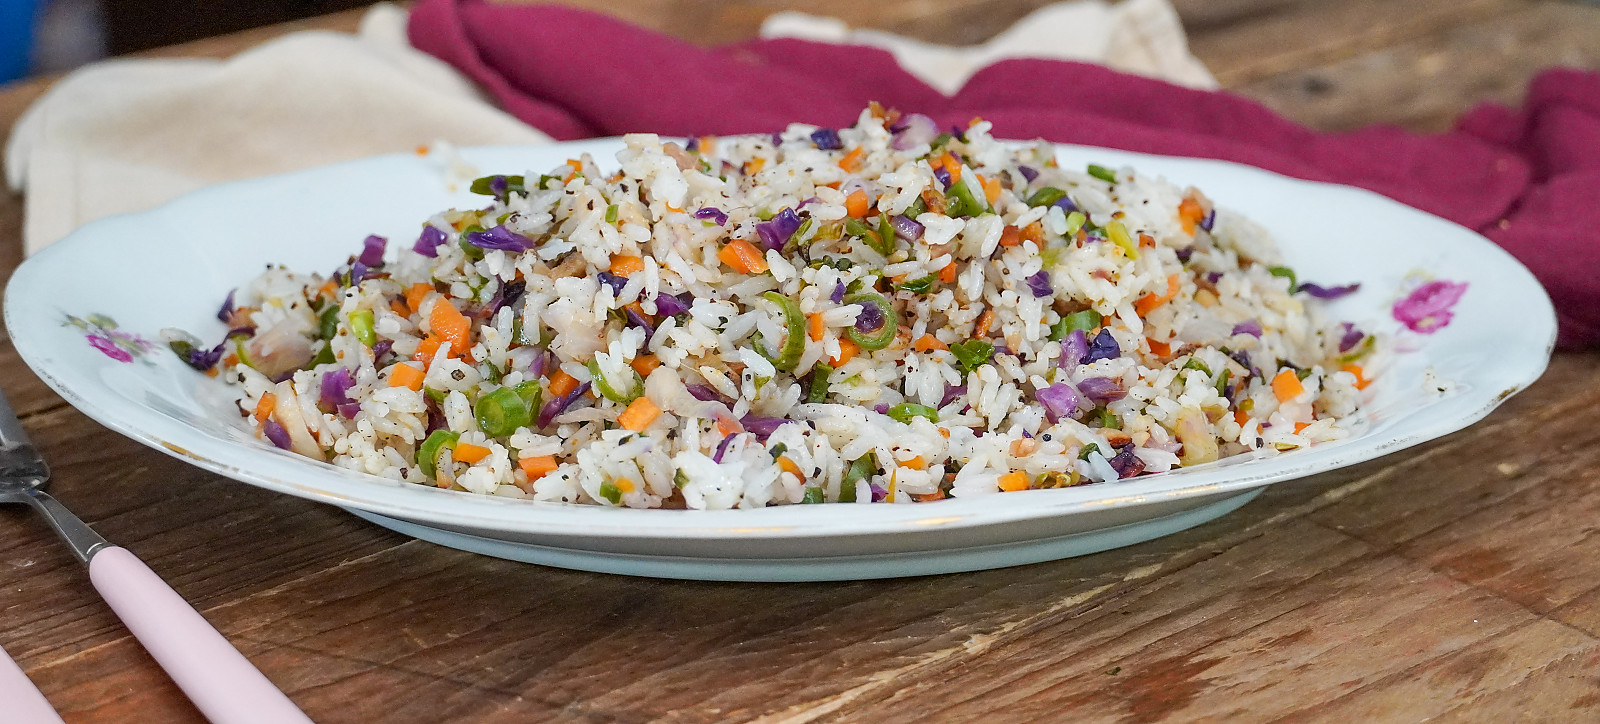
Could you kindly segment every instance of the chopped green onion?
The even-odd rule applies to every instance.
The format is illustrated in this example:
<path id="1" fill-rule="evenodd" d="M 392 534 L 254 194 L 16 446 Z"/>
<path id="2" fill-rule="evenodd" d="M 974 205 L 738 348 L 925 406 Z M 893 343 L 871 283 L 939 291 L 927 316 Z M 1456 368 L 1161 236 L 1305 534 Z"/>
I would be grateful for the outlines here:
<path id="1" fill-rule="evenodd" d="M 681 469 L 677 469 L 674 474 L 673 481 L 675 488 L 681 489 L 685 487 L 689 481 L 686 473 Z"/>
<path id="2" fill-rule="evenodd" d="M 954 138 L 952 134 L 945 132 L 936 136 L 930 144 L 930 148 L 935 152 L 942 147 L 949 144 Z"/>
<path id="3" fill-rule="evenodd" d="M 336 362 L 335 356 L 331 348 L 331 341 L 323 345 L 317 354 L 313 359 L 310 366 L 314 368 L 323 364 L 330 364 Z"/>
<path id="4" fill-rule="evenodd" d="M 622 494 L 620 489 L 611 481 L 605 481 L 600 486 L 598 491 L 599 495 L 614 504 L 620 504 Z"/>
<path id="5" fill-rule="evenodd" d="M 1088 443 L 1082 447 L 1078 456 L 1078 459 L 1087 461 L 1090 454 L 1093 453 L 1100 452 L 1097 443 Z"/>
<path id="6" fill-rule="evenodd" d="M 335 304 L 331 304 L 321 312 L 318 319 L 319 324 L 318 331 L 320 339 L 330 340 L 337 334 L 339 306 Z"/>
<path id="7" fill-rule="evenodd" d="M 1056 322 L 1051 325 L 1048 339 L 1052 341 L 1059 341 L 1066 338 L 1072 331 L 1070 323 L 1066 317 L 1061 317 Z"/>
<path id="8" fill-rule="evenodd" d="M 1094 164 L 1089 164 L 1087 168 L 1087 173 L 1096 178 L 1112 183 L 1116 183 L 1117 179 L 1114 171 L 1105 167 Z"/>
<path id="9" fill-rule="evenodd" d="M 761 296 L 778 306 L 784 317 L 786 335 L 782 346 L 775 356 L 768 356 L 762 345 L 756 345 L 756 350 L 771 361 L 778 370 L 792 373 L 804 351 L 806 336 L 805 328 L 806 320 L 797 302 L 775 291 L 768 291 Z"/>
<path id="10" fill-rule="evenodd" d="M 958 365 L 964 373 L 970 373 L 990 360 L 994 352 L 994 347 L 991 343 L 981 340 L 967 340 L 967 341 L 951 344 L 950 349 L 957 359 Z"/>
<path id="11" fill-rule="evenodd" d="M 903 214 L 909 218 L 914 219 L 922 214 L 927 212 L 928 208 L 926 202 L 919 196 Z"/>
<path id="12" fill-rule="evenodd" d="M 801 503 L 804 504 L 820 504 L 825 502 L 825 495 L 823 489 L 816 487 L 808 487 L 805 491 Z"/>
<path id="13" fill-rule="evenodd" d="M 1124 225 L 1118 221 L 1113 221 L 1108 223 L 1106 227 L 1107 237 L 1111 242 L 1122 248 L 1130 259 L 1139 259 L 1137 245 Z"/>
<path id="14" fill-rule="evenodd" d="M 1067 331 L 1069 335 L 1072 331 L 1081 330 L 1087 332 L 1102 325 L 1103 316 L 1095 310 L 1090 309 L 1067 315 L 1064 319 L 1068 326 Z"/>
<path id="15" fill-rule="evenodd" d="M 929 406 L 913 403 L 901 403 L 890 408 L 887 414 L 893 419 L 900 422 L 909 424 L 913 417 L 924 417 L 934 422 L 938 422 L 937 410 Z"/>
<path id="16" fill-rule="evenodd" d="M 825 402 L 828 392 L 828 378 L 834 369 L 825 363 L 818 363 L 813 370 L 806 402 L 815 404 Z"/>
<path id="17" fill-rule="evenodd" d="M 1195 357 L 1190 357 L 1188 361 L 1183 365 L 1181 369 L 1198 370 L 1202 372 L 1209 378 L 1212 373 L 1209 367 Z"/>
<path id="18" fill-rule="evenodd" d="M 1284 266 L 1273 266 L 1268 268 L 1269 273 L 1275 276 L 1287 279 L 1289 283 L 1289 292 L 1293 293 L 1297 290 L 1298 286 L 1296 274 L 1291 268 Z"/>
<path id="19" fill-rule="evenodd" d="M 435 430 L 422 444 L 418 450 L 416 463 L 419 470 L 431 478 L 435 476 L 437 471 L 437 462 L 443 448 L 454 449 L 459 439 L 459 433 L 443 430 Z"/>
<path id="20" fill-rule="evenodd" d="M 1070 236 L 1074 235 L 1081 229 L 1087 221 L 1087 217 L 1083 212 L 1075 211 L 1066 215 L 1066 229 L 1063 236 Z"/>
<path id="21" fill-rule="evenodd" d="M 1226 397 L 1226 388 L 1231 376 L 1231 369 L 1224 368 L 1218 377 L 1215 383 L 1215 388 L 1219 396 Z"/>
<path id="22" fill-rule="evenodd" d="M 543 389 L 538 380 L 530 380 L 521 383 L 512 388 L 528 408 L 531 414 L 541 409 Z"/>
<path id="23" fill-rule="evenodd" d="M 869 478 L 878 471 L 874 453 L 869 452 L 851 463 L 841 482 L 839 498 L 839 502 L 847 502 L 852 503 L 856 501 L 856 483 L 863 479 Z"/>
<path id="24" fill-rule="evenodd" d="M 594 389 L 607 399 L 620 404 L 630 404 L 642 394 L 644 381 L 638 372 L 629 368 L 632 377 L 629 388 L 625 391 L 617 389 L 612 383 L 599 369 L 598 360 L 592 360 L 586 364 L 593 380 Z"/>
<path id="25" fill-rule="evenodd" d="M 1295 373 L 1298 380 L 1303 381 L 1309 377 L 1312 373 L 1312 369 L 1297 369 Z"/>
<path id="26" fill-rule="evenodd" d="M 768 208 L 761 208 L 754 213 L 760 221 L 770 221 L 776 214 Z"/>
<path id="27" fill-rule="evenodd" d="M 496 176 L 489 176 L 476 179 L 471 183 L 469 190 L 474 194 L 494 196 L 498 195 L 492 189 L 491 185 Z M 503 176 L 506 183 L 508 193 L 524 193 L 525 176 L 518 175 Z"/>
<path id="28" fill-rule="evenodd" d="M 933 274 L 920 278 L 904 282 L 898 285 L 897 288 L 902 290 L 909 291 L 920 294 L 925 293 L 931 289 L 936 277 Z"/>
<path id="29" fill-rule="evenodd" d="M 474 414 L 479 427 L 489 437 L 505 437 L 530 424 L 531 416 L 528 405 L 515 389 L 502 387 L 480 397 L 474 407 Z"/>
<path id="30" fill-rule="evenodd" d="M 1120 420 L 1107 408 L 1102 408 L 1100 412 L 1100 421 L 1103 428 L 1120 429 Z"/>
<path id="31" fill-rule="evenodd" d="M 1375 344 L 1375 338 L 1371 335 L 1367 335 L 1360 345 L 1348 353 L 1337 358 L 1338 362 L 1345 363 L 1354 362 L 1371 352 L 1374 348 Z"/>
<path id="32" fill-rule="evenodd" d="M 1047 186 L 1039 189 L 1028 197 L 1026 203 L 1032 207 L 1049 206 L 1067 196 L 1067 192 L 1059 188 Z"/>
<path id="33" fill-rule="evenodd" d="M 878 350 L 887 347 L 893 340 L 898 332 L 899 316 L 890 300 L 877 293 L 863 292 L 849 295 L 844 298 L 844 304 L 875 305 L 882 314 L 883 320 L 878 330 L 871 333 L 862 332 L 853 325 L 846 328 L 846 336 L 864 350 Z"/>
<path id="34" fill-rule="evenodd" d="M 460 232 L 457 243 L 468 259 L 475 261 L 483 259 L 485 250 L 469 242 L 469 234 L 485 231 L 484 227 L 474 224 L 467 227 Z"/>
<path id="35" fill-rule="evenodd" d="M 375 320 L 373 312 L 369 310 L 359 310 L 351 313 L 348 322 L 353 335 L 364 345 L 370 347 L 376 344 L 377 338 L 374 326 Z"/>
<path id="36" fill-rule="evenodd" d="M 608 206 L 605 216 L 605 223 L 616 223 L 619 216 L 619 206 L 616 204 L 612 204 Z"/>
<path id="37" fill-rule="evenodd" d="M 965 176 L 960 180 L 956 181 L 951 184 L 947 198 L 947 215 L 951 217 L 968 216 L 978 216 L 990 211 L 986 198 L 981 203 L 976 197 Z"/>
<path id="38" fill-rule="evenodd" d="M 785 243 L 783 249 L 785 253 L 792 252 L 815 224 L 815 218 L 807 217 L 789 238 Z"/>

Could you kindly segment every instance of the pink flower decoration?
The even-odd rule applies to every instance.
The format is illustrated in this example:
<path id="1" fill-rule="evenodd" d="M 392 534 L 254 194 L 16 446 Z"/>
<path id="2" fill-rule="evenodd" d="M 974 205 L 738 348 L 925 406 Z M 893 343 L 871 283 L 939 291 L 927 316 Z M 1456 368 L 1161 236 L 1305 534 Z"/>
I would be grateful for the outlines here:
<path id="1" fill-rule="evenodd" d="M 112 340 L 97 334 L 90 334 L 85 336 L 90 345 L 99 350 L 107 356 L 120 362 L 128 363 L 132 361 L 132 356 L 129 352 L 115 344 Z"/>
<path id="2" fill-rule="evenodd" d="M 1464 294 L 1468 286 L 1464 283 L 1436 280 L 1424 284 L 1416 288 L 1406 297 L 1395 304 L 1392 311 L 1394 318 L 1404 324 L 1412 331 L 1430 335 L 1449 324 L 1453 317 L 1452 309 Z"/>

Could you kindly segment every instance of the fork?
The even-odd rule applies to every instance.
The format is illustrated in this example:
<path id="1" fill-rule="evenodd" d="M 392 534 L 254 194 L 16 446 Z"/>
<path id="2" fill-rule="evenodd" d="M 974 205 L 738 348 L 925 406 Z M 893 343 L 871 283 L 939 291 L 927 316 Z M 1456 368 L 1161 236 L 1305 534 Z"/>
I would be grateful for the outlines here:
<path id="1" fill-rule="evenodd" d="M 213 724 L 311 722 L 295 705 L 180 596 L 134 554 L 107 541 L 42 489 L 49 476 L 49 469 L 28 438 L 4 393 L 0 390 L 0 503 L 27 503 L 40 513 L 89 571 L 91 583 L 136 638 L 193 703 Z"/>

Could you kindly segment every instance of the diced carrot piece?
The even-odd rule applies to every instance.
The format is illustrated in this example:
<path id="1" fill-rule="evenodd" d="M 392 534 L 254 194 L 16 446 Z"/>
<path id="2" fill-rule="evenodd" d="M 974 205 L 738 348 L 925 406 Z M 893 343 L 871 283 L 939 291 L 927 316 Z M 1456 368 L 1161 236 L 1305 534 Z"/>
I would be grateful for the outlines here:
<path id="1" fill-rule="evenodd" d="M 1244 425 L 1248 422 L 1249 416 L 1244 410 L 1235 410 L 1233 417 L 1236 423 L 1242 427 Z"/>
<path id="2" fill-rule="evenodd" d="M 625 277 L 637 272 L 643 271 L 644 267 L 644 263 L 641 257 L 629 255 L 613 255 L 610 260 L 610 272 Z"/>
<path id="3" fill-rule="evenodd" d="M 519 460 L 518 465 L 530 481 L 536 480 L 553 471 L 558 467 L 557 459 L 551 455 L 523 458 Z"/>
<path id="4" fill-rule="evenodd" d="M 1147 342 L 1150 348 L 1152 353 L 1160 357 L 1165 357 L 1171 354 L 1170 344 L 1147 338 Z"/>
<path id="5" fill-rule="evenodd" d="M 769 268 L 761 251 L 745 239 L 735 239 L 726 244 L 718 253 L 718 258 L 740 273 L 755 275 L 765 273 Z"/>
<path id="6" fill-rule="evenodd" d="M 617 478 L 612 481 L 613 485 L 621 492 L 625 494 L 634 492 L 637 488 L 636 484 L 630 479 L 625 477 Z"/>
<path id="7" fill-rule="evenodd" d="M 1183 229 L 1186 234 L 1193 235 L 1200 221 L 1204 219 L 1205 213 L 1198 201 L 1191 197 L 1183 199 L 1178 208 L 1178 214 Z"/>
<path id="8" fill-rule="evenodd" d="M 904 462 L 900 463 L 901 466 L 916 470 L 926 470 L 927 464 L 923 457 L 919 456 L 916 456 L 911 459 Z"/>
<path id="9" fill-rule="evenodd" d="M 1000 476 L 999 481 L 999 486 L 1003 491 L 1010 492 L 1014 492 L 1028 489 L 1028 482 L 1026 474 L 1020 471 L 1014 471 Z"/>
<path id="10" fill-rule="evenodd" d="M 823 338 L 825 331 L 825 326 L 821 313 L 814 313 L 808 319 L 808 335 L 811 340 L 815 341 L 819 341 Z"/>
<path id="11" fill-rule="evenodd" d="M 847 196 L 846 201 L 846 206 L 847 214 L 853 218 L 863 218 L 867 215 L 870 205 L 870 200 L 865 190 L 861 189 L 857 189 Z"/>
<path id="12" fill-rule="evenodd" d="M 947 350 L 949 346 L 930 334 L 925 334 L 912 345 L 914 350 L 920 352 L 926 352 L 934 350 Z"/>
<path id="13" fill-rule="evenodd" d="M 1280 402 L 1285 402 L 1293 399 L 1304 393 L 1304 387 L 1294 371 L 1285 368 L 1272 379 L 1271 384 L 1275 395 Z"/>
<path id="14" fill-rule="evenodd" d="M 1141 317 L 1145 316 L 1174 299 L 1178 294 L 1180 287 L 1180 277 L 1177 273 L 1167 277 L 1167 288 L 1165 293 L 1159 296 L 1152 293 L 1147 294 L 1139 298 L 1135 303 L 1135 310 Z"/>
<path id="15" fill-rule="evenodd" d="M 1357 389 L 1365 389 L 1372 383 L 1364 375 L 1364 371 L 1361 366 L 1351 363 L 1346 363 L 1341 366 L 1341 371 L 1349 372 L 1356 377 L 1356 384 Z"/>
<path id="16" fill-rule="evenodd" d="M 429 318 L 432 334 L 444 341 L 450 342 L 452 351 L 464 355 L 470 350 L 470 320 L 446 300 L 442 299 L 433 305 Z"/>
<path id="17" fill-rule="evenodd" d="M 797 464 L 787 456 L 780 456 L 777 461 L 780 468 L 784 471 L 793 475 L 802 481 L 806 480 L 806 476 Z"/>
<path id="18" fill-rule="evenodd" d="M 425 369 L 429 367 L 440 346 L 440 339 L 431 336 L 423 339 L 419 344 L 417 350 L 412 357 L 413 360 L 422 362 Z"/>
<path id="19" fill-rule="evenodd" d="M 1022 241 L 1030 241 L 1038 245 L 1042 245 L 1043 241 L 1043 227 L 1041 222 L 1036 221 L 1022 228 L 1020 232 L 1020 237 Z"/>
<path id="20" fill-rule="evenodd" d="M 859 350 L 858 345 L 849 339 L 839 339 L 840 353 L 836 356 L 832 357 L 830 361 L 832 366 L 836 368 L 846 363 L 856 355 Z"/>
<path id="21" fill-rule="evenodd" d="M 948 151 L 942 155 L 941 160 L 945 169 L 950 175 L 952 184 L 961 179 L 961 165 L 955 156 Z"/>
<path id="22" fill-rule="evenodd" d="M 986 178 L 978 174 L 978 179 L 985 193 L 987 199 L 991 205 L 997 201 L 1002 190 L 1001 184 L 998 178 Z"/>
<path id="23" fill-rule="evenodd" d="M 1020 231 L 1015 225 L 1006 225 L 1003 229 L 999 241 L 999 245 L 1003 247 L 1014 247 L 1020 245 L 1022 241 Z"/>
<path id="24" fill-rule="evenodd" d="M 745 163 L 743 169 L 744 175 L 752 175 L 758 173 L 764 168 L 765 158 L 755 158 Z"/>
<path id="25" fill-rule="evenodd" d="M 637 373 L 643 377 L 647 377 L 657 368 L 662 365 L 660 360 L 653 355 L 649 354 L 642 354 L 633 359 L 630 365 Z"/>
<path id="26" fill-rule="evenodd" d="M 1294 430 L 1295 434 L 1299 434 L 1308 427 L 1309 427 L 1310 423 L 1302 422 L 1296 422 L 1294 425 Z"/>
<path id="27" fill-rule="evenodd" d="M 946 498 L 944 491 L 941 489 L 929 494 L 913 494 L 912 497 L 916 502 L 930 502 L 940 500 Z"/>
<path id="28" fill-rule="evenodd" d="M 637 432 L 643 430 L 658 418 L 661 412 L 660 408 L 646 396 L 639 396 L 617 417 L 618 424 L 623 428 Z"/>
<path id="29" fill-rule="evenodd" d="M 948 429 L 941 426 L 938 430 L 942 437 L 947 439 L 950 437 L 950 433 Z"/>
<path id="30" fill-rule="evenodd" d="M 848 173 L 853 173 L 859 170 L 862 159 L 864 155 L 864 148 L 858 146 L 848 152 L 838 163 L 839 167 Z"/>
<path id="31" fill-rule="evenodd" d="M 551 375 L 548 387 L 550 392 L 553 397 L 563 397 L 569 394 L 579 386 L 578 381 L 563 370 L 557 369 L 553 375 Z"/>
<path id="32" fill-rule="evenodd" d="M 956 263 L 952 261 L 940 270 L 938 274 L 938 279 L 944 283 L 953 283 L 957 280 L 958 270 Z"/>
<path id="33" fill-rule="evenodd" d="M 725 437 L 732 434 L 743 432 L 744 428 L 738 420 L 726 414 L 718 412 L 717 417 L 717 426 L 719 433 Z"/>
<path id="34" fill-rule="evenodd" d="M 432 285 L 425 283 L 416 283 L 407 288 L 404 293 L 405 301 L 410 309 L 420 311 L 422 303 L 425 298 L 430 292 L 434 291 Z"/>
<path id="35" fill-rule="evenodd" d="M 424 371 L 408 363 L 396 363 L 391 369 L 388 386 L 393 387 L 405 387 L 415 391 L 422 388 L 425 376 Z"/>
<path id="36" fill-rule="evenodd" d="M 1155 240 L 1150 234 L 1144 233 L 1140 233 L 1139 238 L 1139 246 L 1145 248 L 1153 248 L 1155 245 Z"/>
<path id="37" fill-rule="evenodd" d="M 489 447 L 466 443 L 457 443 L 452 454 L 454 460 L 470 465 L 477 463 L 490 455 L 491 451 Z"/>
<path id="38" fill-rule="evenodd" d="M 259 423 L 263 422 L 272 414 L 275 409 L 277 399 L 274 393 L 270 392 L 266 392 L 259 398 L 253 414 L 254 419 Z"/>
<path id="39" fill-rule="evenodd" d="M 976 321 L 974 333 L 974 337 L 981 338 L 987 336 L 992 326 L 995 316 L 992 309 L 985 309 L 979 316 Z"/>
<path id="40" fill-rule="evenodd" d="M 410 313 L 410 310 L 403 301 L 397 298 L 390 300 L 390 310 L 402 317 L 409 317 Z"/>

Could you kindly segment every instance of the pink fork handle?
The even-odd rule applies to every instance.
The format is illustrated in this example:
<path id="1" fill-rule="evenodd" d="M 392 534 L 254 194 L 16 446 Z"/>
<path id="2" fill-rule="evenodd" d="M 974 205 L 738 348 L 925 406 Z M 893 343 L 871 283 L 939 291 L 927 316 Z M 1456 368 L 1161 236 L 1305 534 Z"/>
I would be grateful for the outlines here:
<path id="1" fill-rule="evenodd" d="M 0 702 L 4 702 L 8 722 L 19 724 L 62 724 L 62 720 L 54 709 L 15 662 L 0 648 Z"/>
<path id="2" fill-rule="evenodd" d="M 302 712 L 180 596 L 134 554 L 115 546 L 98 550 L 89 561 L 89 574 L 94 586 L 137 639 L 212 724 L 311 722 Z"/>

